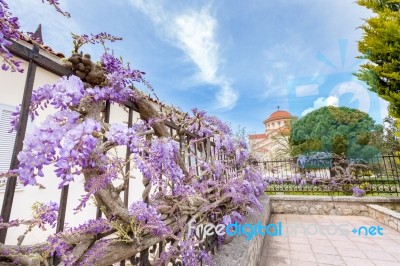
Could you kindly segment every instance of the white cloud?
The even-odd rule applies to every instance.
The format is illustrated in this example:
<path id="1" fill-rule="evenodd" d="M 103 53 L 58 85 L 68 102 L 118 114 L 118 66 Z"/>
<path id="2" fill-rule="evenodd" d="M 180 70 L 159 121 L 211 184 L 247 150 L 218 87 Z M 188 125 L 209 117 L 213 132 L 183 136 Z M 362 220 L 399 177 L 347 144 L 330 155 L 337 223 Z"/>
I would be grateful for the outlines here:
<path id="1" fill-rule="evenodd" d="M 218 62 L 218 44 L 215 40 L 215 35 L 214 37 L 217 22 L 210 14 L 208 10 L 203 8 L 200 12 L 196 12 L 192 11 L 189 13 L 175 18 L 175 26 L 172 33 L 179 42 L 180 47 L 191 59 L 198 67 L 200 71 L 200 78 L 208 82 L 214 83 L 218 82 L 217 78 Z"/>
<path id="2" fill-rule="evenodd" d="M 130 0 L 130 2 L 135 8 L 139 10 L 147 16 L 155 23 L 157 24 L 165 22 L 167 20 L 167 16 L 166 15 L 161 7 L 162 5 L 161 1 L 154 1 L 134 0 Z"/>
<path id="3" fill-rule="evenodd" d="M 326 98 L 322 97 L 320 97 L 316 100 L 314 101 L 313 106 L 304 110 L 301 115 L 304 116 L 309 113 L 315 110 L 325 106 L 333 106 L 338 107 L 339 103 L 339 98 L 336 96 L 330 96 Z"/>
<path id="4" fill-rule="evenodd" d="M 228 82 L 224 82 L 221 86 L 221 88 L 216 95 L 217 101 L 222 105 L 220 106 L 225 106 L 229 108 L 229 107 L 233 107 L 238 99 L 238 95 L 237 94 L 231 86 L 232 85 Z"/>
<path id="5" fill-rule="evenodd" d="M 286 97 L 287 95 L 287 89 L 278 84 L 278 82 L 275 75 L 269 74 L 264 74 L 264 78 L 266 86 L 262 96 L 263 97 L 267 98 L 268 97 Z"/>
<path id="6" fill-rule="evenodd" d="M 295 90 L 296 96 L 297 97 L 303 97 L 307 96 L 318 95 L 319 91 L 319 85 L 317 84 L 310 84 L 306 85 L 296 86 Z"/>
<path id="7" fill-rule="evenodd" d="M 191 61 L 195 64 L 199 71 L 196 77 L 198 82 L 203 82 L 218 86 L 219 90 L 215 95 L 217 102 L 217 108 L 230 109 L 234 107 L 238 98 L 238 93 L 232 86 L 231 82 L 224 76 L 219 73 L 220 58 L 219 57 L 219 44 L 216 38 L 217 20 L 212 16 L 208 7 L 204 7 L 199 10 L 189 10 L 182 14 L 176 14 L 163 8 L 163 3 L 159 1 L 129 0 L 131 4 L 151 19 L 156 26 L 162 29 L 164 37 L 175 46 L 182 50 Z"/>

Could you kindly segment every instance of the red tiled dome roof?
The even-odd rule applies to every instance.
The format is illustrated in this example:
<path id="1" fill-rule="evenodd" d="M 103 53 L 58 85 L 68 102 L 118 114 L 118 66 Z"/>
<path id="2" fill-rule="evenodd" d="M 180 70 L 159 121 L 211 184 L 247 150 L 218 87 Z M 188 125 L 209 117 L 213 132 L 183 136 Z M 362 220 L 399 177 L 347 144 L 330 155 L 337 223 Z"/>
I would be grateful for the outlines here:
<path id="1" fill-rule="evenodd" d="M 269 118 L 264 121 L 264 123 L 266 123 L 277 120 L 284 119 L 288 119 L 292 118 L 291 114 L 289 112 L 281 110 L 279 110 L 271 114 Z"/>

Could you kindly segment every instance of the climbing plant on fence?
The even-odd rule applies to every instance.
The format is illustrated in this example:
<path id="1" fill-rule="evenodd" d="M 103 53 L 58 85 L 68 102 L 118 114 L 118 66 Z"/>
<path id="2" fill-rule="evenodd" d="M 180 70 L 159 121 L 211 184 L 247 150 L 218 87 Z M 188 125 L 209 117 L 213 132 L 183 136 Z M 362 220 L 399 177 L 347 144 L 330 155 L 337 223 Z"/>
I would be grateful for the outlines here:
<path id="1" fill-rule="evenodd" d="M 277 161 L 272 161 L 258 162 L 266 177 L 268 184 L 267 193 L 301 194 L 320 195 L 352 195 L 356 196 L 373 195 L 399 195 L 400 191 L 399 172 L 399 156 L 394 154 L 381 154 L 377 156 L 369 158 L 348 158 L 342 155 L 320 152 L 314 152 L 295 158 Z"/>
<path id="2" fill-rule="evenodd" d="M 68 66 L 74 74 L 60 78 L 55 84 L 42 85 L 33 92 L 29 112 L 31 119 L 38 117 L 38 110 L 52 107 L 56 111 L 30 134 L 26 136 L 23 149 L 18 155 L 19 167 L 0 175 L 9 178 L 15 177 L 26 186 L 43 185 L 37 183 L 37 177 L 44 177 L 43 168 L 49 165 L 54 167 L 60 189 L 83 175 L 85 192 L 75 210 L 84 212 L 88 201 L 94 198 L 104 218 L 91 219 L 77 227 L 69 228 L 50 236 L 45 242 L 32 245 L 24 245 L 24 239 L 29 237 L 29 231 L 36 226 L 44 230 L 56 224 L 59 206 L 55 202 L 35 203 L 33 217 L 27 220 L 20 219 L 0 222 L 0 229 L 25 225 L 29 228 L 18 240 L 18 245 L 0 245 L 0 260 L 25 265 L 49 265 L 55 257 L 65 265 L 109 265 L 129 258 L 159 243 L 160 256 L 153 263 L 157 265 L 163 265 L 170 261 L 182 260 L 185 265 L 196 265 L 201 261 L 206 264 L 212 264 L 210 254 L 201 246 L 204 240 L 188 233 L 186 223 L 190 220 L 198 222 L 229 223 L 242 220 L 249 211 L 261 211 L 262 206 L 256 198 L 265 191 L 266 185 L 259 170 L 251 164 L 245 142 L 234 137 L 230 128 L 215 117 L 208 116 L 205 112 L 193 109 L 191 113 L 184 113 L 164 106 L 162 111 L 134 87 L 136 83 L 144 82 L 143 73 L 124 65 L 121 60 L 108 53 L 103 54 L 99 62 L 92 62 L 90 56 L 79 54 L 79 48 L 83 44 L 118 40 L 118 38 L 103 33 L 98 35 L 74 35 L 75 52 L 68 60 Z M 1 28 L 0 38 L 1 48 L 0 53 L 4 60 L 2 69 L 23 71 L 18 63 L 7 50 L 8 39 L 18 40 L 21 35 L 17 19 L 12 16 L 4 0 L 0 0 Z M 108 123 L 104 116 L 106 105 L 113 104 L 124 106 L 128 101 L 138 107 L 141 120 L 129 127 L 123 124 Z M 143 199 L 127 206 L 119 195 L 125 190 L 130 173 L 123 170 L 128 162 L 134 164 L 143 175 L 144 191 Z M 166 128 L 168 123 L 172 123 L 179 129 L 176 137 L 186 134 L 192 134 L 184 150 L 198 163 L 192 165 L 185 161 L 178 143 Z M 131 154 L 128 161 L 113 155 L 112 150 L 119 146 L 126 146 Z M 21 110 L 16 110 L 13 117 L 12 128 L 18 129 Z M 213 145 L 215 157 L 209 155 L 207 145 Z M 58 8 L 58 1 L 48 1 L 65 15 L 70 15 Z M 119 185 L 115 185 L 115 180 L 122 180 Z M 167 242 L 171 245 L 160 245 Z"/>

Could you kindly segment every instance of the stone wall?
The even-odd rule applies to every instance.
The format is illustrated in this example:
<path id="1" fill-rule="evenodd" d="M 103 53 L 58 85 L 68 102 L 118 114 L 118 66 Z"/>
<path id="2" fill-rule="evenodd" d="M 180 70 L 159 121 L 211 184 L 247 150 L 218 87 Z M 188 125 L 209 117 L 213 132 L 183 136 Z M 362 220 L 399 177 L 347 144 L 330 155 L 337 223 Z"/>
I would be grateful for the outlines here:
<path id="1" fill-rule="evenodd" d="M 386 225 L 387 225 L 395 230 L 400 232 L 400 213 L 375 204 L 368 204 L 367 206 L 368 212 L 370 217 Z"/>
<path id="2" fill-rule="evenodd" d="M 271 212 L 274 213 L 297 214 L 310 215 L 357 215 L 370 216 L 367 204 L 371 204 L 379 205 L 390 209 L 400 210 L 400 198 L 396 197 L 365 197 L 343 196 L 302 196 L 280 195 L 270 195 L 271 205 Z"/>
<path id="3" fill-rule="evenodd" d="M 396 197 L 365 197 L 343 196 L 303 196 L 281 195 L 272 195 L 268 196 L 262 196 L 260 200 L 265 210 L 262 214 L 258 213 L 249 215 L 244 223 L 256 224 L 260 220 L 264 225 L 270 223 L 270 215 L 274 213 L 296 214 L 309 215 L 359 215 L 368 216 L 393 228 L 400 231 L 400 213 L 393 211 L 394 209 L 400 212 L 400 198 Z M 244 237 L 233 237 L 233 240 L 228 244 L 223 245 L 214 257 L 214 262 L 220 266 L 230 265 L 247 266 L 255 266 L 259 263 L 262 247 L 264 242 L 268 246 L 268 238 L 259 235 L 248 242 Z"/>
<path id="4" fill-rule="evenodd" d="M 223 245 L 214 257 L 214 261 L 217 265 L 224 266 L 228 265 L 247 266 L 254 266 L 258 265 L 264 240 L 264 236 L 258 235 L 251 240 L 246 240 L 245 237 L 239 236 L 233 237 L 233 240 L 228 244 Z M 270 198 L 264 195 L 259 199 L 262 204 L 264 208 L 264 212 L 262 213 L 251 214 L 247 217 L 246 221 L 242 223 L 257 224 L 259 220 L 264 225 L 268 224 L 270 219 Z"/>

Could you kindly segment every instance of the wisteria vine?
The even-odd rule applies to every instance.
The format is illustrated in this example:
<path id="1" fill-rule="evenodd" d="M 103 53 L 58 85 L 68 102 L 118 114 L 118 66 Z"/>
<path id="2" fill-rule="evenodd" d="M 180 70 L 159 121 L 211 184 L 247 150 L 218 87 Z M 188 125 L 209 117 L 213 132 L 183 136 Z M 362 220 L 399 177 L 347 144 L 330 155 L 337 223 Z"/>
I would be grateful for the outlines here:
<path id="1" fill-rule="evenodd" d="M 23 245 L 24 240 L 35 225 L 45 231 L 47 226 L 54 227 L 58 211 L 57 203 L 35 203 L 31 220 L 0 221 L 0 228 L 28 225 L 28 229 L 18 240 L 18 246 L 0 245 L 0 261 L 9 261 L 26 265 L 47 265 L 55 255 L 66 265 L 109 265 L 128 258 L 158 243 L 169 240 L 175 241 L 153 263 L 161 266 L 171 261 L 181 260 L 186 265 L 196 265 L 201 261 L 207 265 L 212 265 L 212 258 L 203 247 L 204 240 L 186 232 L 188 221 L 222 223 L 243 220 L 247 213 L 263 209 L 257 197 L 264 193 L 266 186 L 260 171 L 251 163 L 245 140 L 236 139 L 230 128 L 216 117 L 209 116 L 203 111 L 193 109 L 189 114 L 156 102 L 134 87 L 137 82 L 147 84 L 143 77 L 144 73 L 132 68 L 106 50 L 99 62 L 93 62 L 89 56 L 78 52 L 81 46 L 88 43 L 101 43 L 121 39 L 106 33 L 95 35 L 73 35 L 74 49 L 72 56 L 65 62 L 74 74 L 60 78 L 55 84 L 44 85 L 34 90 L 29 109 L 30 119 L 35 120 L 41 111 L 51 107 L 55 111 L 39 126 L 26 136 L 23 150 L 18 154 L 19 167 L 1 175 L 6 177 L 15 176 L 25 186 L 38 185 L 38 177 L 46 178 L 44 168 L 51 165 L 58 180 L 59 189 L 82 177 L 85 192 L 74 211 L 84 211 L 88 201 L 93 200 L 100 209 L 104 218 L 88 221 L 77 227 L 67 228 L 63 231 L 48 237 L 46 242 L 33 245 Z M 0 0 L 1 25 L 0 40 L 0 53 L 4 60 L 2 68 L 22 71 L 18 62 L 14 60 L 6 47 L 10 44 L 8 39 L 19 40 L 20 33 L 18 21 L 9 11 L 5 0 Z M 104 116 L 106 102 L 124 107 L 127 102 L 137 105 L 141 119 L 129 127 L 125 124 L 105 123 Z M 127 180 L 133 176 L 125 168 L 129 162 L 142 174 L 144 187 L 142 199 L 126 206 L 119 194 L 126 190 Z M 128 160 L 120 157 L 114 152 L 118 146 L 127 147 L 131 154 Z M 18 130 L 20 107 L 13 113 L 12 130 Z M 70 16 L 59 8 L 59 2 L 46 0 L 65 16 Z M 167 126 L 172 123 L 178 129 L 171 135 Z M 186 143 L 177 141 L 190 135 Z M 225 241 L 220 237 L 218 243 Z"/>
<path id="2" fill-rule="evenodd" d="M 209 220 L 211 214 L 214 223 L 242 218 L 249 212 L 262 211 L 262 207 L 257 197 L 265 191 L 265 183 L 260 172 L 250 164 L 246 143 L 242 140 L 235 139 L 229 127 L 216 118 L 208 116 L 202 111 L 194 109 L 191 115 L 170 109 L 163 113 L 156 110 L 151 102 L 132 86 L 132 81 L 140 81 L 140 72 L 130 70 L 122 66 L 122 62 L 108 54 L 102 57 L 101 64 L 105 73 L 105 81 L 102 86 L 86 87 L 81 79 L 75 76 L 63 77 L 53 85 L 44 85 L 35 90 L 32 96 L 30 111 L 31 118 L 35 119 L 39 114 L 39 110 L 51 106 L 57 111 L 51 115 L 25 139 L 23 151 L 17 156 L 20 162 L 19 168 L 11 171 L 25 185 L 36 185 L 38 176 L 44 177 L 43 168 L 53 164 L 55 173 L 59 180 L 59 189 L 72 182 L 79 176 L 84 176 L 86 192 L 76 210 L 84 210 L 87 201 L 93 196 L 107 218 L 100 221 L 91 221 L 82 227 L 71 229 L 49 238 L 46 248 L 51 251 L 48 255 L 56 254 L 62 258 L 67 266 L 93 258 L 89 254 L 103 250 L 104 256 L 99 265 L 106 265 L 109 250 L 121 243 L 138 245 L 138 249 L 143 248 L 143 239 L 150 238 L 156 243 L 166 238 L 175 238 L 179 245 L 166 251 L 162 258 L 169 258 L 179 256 L 188 265 L 193 265 L 194 258 L 205 261 L 212 261 L 205 251 L 194 247 L 200 244 L 195 236 L 188 237 L 182 229 L 190 218 L 196 219 L 200 222 Z M 125 186 L 115 187 L 111 181 L 131 177 L 123 171 L 126 161 L 111 154 L 110 151 L 118 146 L 127 146 L 131 153 L 130 159 L 141 172 L 146 185 L 154 188 L 154 193 L 147 192 L 146 201 L 134 202 L 129 208 L 125 208 L 119 194 Z M 129 128 L 124 124 L 105 123 L 102 116 L 105 101 L 122 105 L 127 101 L 132 101 L 148 109 L 139 110 L 143 119 Z M 164 121 L 172 121 L 180 128 L 193 136 L 185 148 L 180 148 L 175 136 L 165 135 Z M 211 141 L 219 155 L 210 160 L 203 145 L 206 140 Z M 89 227 L 98 234 L 113 234 L 111 240 L 97 240 L 87 231 Z M 183 162 L 182 150 L 187 152 L 186 156 L 198 161 L 197 165 L 190 166 Z M 76 248 L 90 239 L 91 243 L 82 254 L 77 255 Z M 18 111 L 15 111 L 12 123 L 14 129 L 18 127 Z M 123 254 L 118 260 L 130 257 L 140 250 Z M 52 215 L 46 215 L 41 220 L 48 221 Z M 78 234 L 79 240 L 72 241 Z M 80 239 L 83 235 L 89 238 Z"/>

